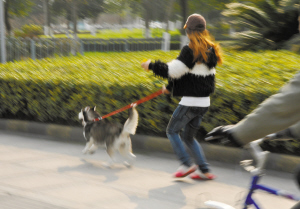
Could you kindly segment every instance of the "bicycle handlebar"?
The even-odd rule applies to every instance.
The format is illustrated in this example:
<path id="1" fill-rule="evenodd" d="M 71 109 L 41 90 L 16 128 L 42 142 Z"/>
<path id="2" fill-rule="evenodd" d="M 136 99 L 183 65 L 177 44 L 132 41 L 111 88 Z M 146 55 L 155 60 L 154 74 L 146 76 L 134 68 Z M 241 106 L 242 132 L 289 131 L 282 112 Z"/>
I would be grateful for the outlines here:
<path id="1" fill-rule="evenodd" d="M 270 134 L 263 138 L 250 142 L 249 145 L 250 151 L 252 155 L 256 161 L 256 167 L 255 167 L 251 165 L 253 161 L 251 160 L 247 160 L 241 161 L 241 165 L 248 171 L 253 175 L 258 175 L 263 173 L 263 169 L 264 169 L 267 158 L 267 155 L 270 153 L 267 151 L 263 151 L 260 146 L 259 144 L 265 140 L 267 139 L 271 139 L 275 138 L 275 134 Z M 205 141 L 224 140 L 226 141 L 226 137 L 225 137 L 222 135 L 214 135 L 216 136 L 212 136 L 205 138 Z"/>
<path id="2" fill-rule="evenodd" d="M 252 166 L 249 166 L 249 161 L 241 161 L 241 165 L 248 171 L 253 175 L 258 175 L 263 173 L 263 169 L 264 169 L 267 158 L 267 157 L 269 153 L 268 151 L 263 151 L 259 145 L 264 139 L 265 138 L 261 138 L 261 139 L 256 140 L 249 143 L 250 149 L 250 151 L 252 155 L 256 161 L 256 167 Z"/>

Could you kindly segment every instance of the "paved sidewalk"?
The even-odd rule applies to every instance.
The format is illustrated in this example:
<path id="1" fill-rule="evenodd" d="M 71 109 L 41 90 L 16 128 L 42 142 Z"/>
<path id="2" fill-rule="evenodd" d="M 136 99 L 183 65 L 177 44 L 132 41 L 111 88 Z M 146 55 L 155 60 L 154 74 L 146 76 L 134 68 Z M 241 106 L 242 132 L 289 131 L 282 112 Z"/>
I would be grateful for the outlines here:
<path id="1" fill-rule="evenodd" d="M 0 119 L 0 130 L 14 132 L 35 134 L 45 136 L 51 137 L 51 140 L 56 140 L 74 143 L 83 143 L 84 139 L 82 132 L 82 127 L 78 127 L 43 123 L 19 120 L 4 119 Z M 247 149 L 228 147 L 214 145 L 207 143 L 201 143 L 202 147 L 205 153 L 207 159 L 215 161 L 234 164 L 238 164 L 243 159 L 252 157 Z M 153 152 L 172 153 L 173 155 L 173 150 L 170 141 L 165 137 L 160 137 L 141 135 L 137 134 L 132 136 L 132 145 L 135 150 L 145 150 Z M 295 168 L 300 164 L 300 156 L 285 155 L 273 153 L 270 153 L 266 165 L 266 169 L 286 172 L 293 173 Z"/>
<path id="2" fill-rule="evenodd" d="M 210 162 L 214 173 L 219 177 L 213 181 L 195 181 L 188 178 L 176 180 L 171 177 L 172 172 L 177 168 L 178 163 L 173 154 L 152 152 L 136 153 L 137 157 L 135 165 L 131 168 L 127 168 L 120 163 L 111 168 L 104 166 L 109 159 L 104 150 L 99 150 L 93 155 L 82 155 L 80 151 L 84 148 L 84 144 L 69 143 L 49 140 L 49 137 L 26 134 L 19 134 L 0 131 L 0 209 L 39 209 L 43 208 L 50 209 L 107 209 L 121 208 L 132 209 L 194 209 L 205 208 L 202 201 L 212 199 L 234 205 L 238 195 L 245 192 L 249 182 L 250 175 L 237 165 L 214 162 Z M 264 177 L 262 183 L 300 194 L 292 178 L 291 174 L 271 171 Z M 263 193 L 257 193 L 257 198 L 265 209 L 289 209 L 295 202 Z"/>

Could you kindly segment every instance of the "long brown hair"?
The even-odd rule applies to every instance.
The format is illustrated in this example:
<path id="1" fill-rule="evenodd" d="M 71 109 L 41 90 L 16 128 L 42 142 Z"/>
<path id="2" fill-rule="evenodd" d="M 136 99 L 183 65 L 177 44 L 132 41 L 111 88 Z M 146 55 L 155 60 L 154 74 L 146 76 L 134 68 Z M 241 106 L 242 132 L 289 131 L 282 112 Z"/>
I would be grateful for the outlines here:
<path id="1" fill-rule="evenodd" d="M 219 44 L 215 43 L 214 44 L 214 39 L 206 29 L 202 32 L 193 30 L 194 31 L 187 31 L 188 36 L 190 41 L 189 46 L 192 50 L 193 51 L 194 59 L 193 61 L 201 62 L 205 61 L 205 63 L 208 59 L 207 53 L 208 53 L 211 46 L 214 50 L 217 57 L 218 63 L 218 64 L 222 64 L 222 53 Z"/>

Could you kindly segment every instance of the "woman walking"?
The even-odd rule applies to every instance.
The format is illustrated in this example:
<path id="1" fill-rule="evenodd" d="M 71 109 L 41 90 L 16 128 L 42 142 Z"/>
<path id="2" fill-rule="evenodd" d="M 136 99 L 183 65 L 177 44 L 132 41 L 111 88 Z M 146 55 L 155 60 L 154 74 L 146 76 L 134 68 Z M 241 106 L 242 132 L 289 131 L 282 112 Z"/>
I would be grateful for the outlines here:
<path id="1" fill-rule="evenodd" d="M 196 14 L 189 16 L 184 27 L 189 39 L 189 44 L 183 47 L 177 58 L 168 63 L 164 63 L 159 60 L 153 62 L 149 61 L 142 63 L 142 67 L 147 71 L 152 70 L 155 76 L 159 76 L 168 79 L 168 83 L 167 87 L 163 89 L 163 93 L 170 93 L 174 96 L 180 96 L 182 97 L 169 122 L 167 129 L 167 136 L 171 143 L 174 151 L 180 161 L 181 165 L 174 174 L 174 177 L 184 177 L 188 175 L 193 179 L 214 179 L 216 176 L 210 173 L 209 165 L 206 160 L 201 145 L 193 138 L 200 127 L 201 122 L 210 105 L 210 94 L 214 93 L 215 85 L 215 66 L 222 63 L 222 60 L 219 46 L 215 43 L 206 28 L 206 22 L 202 15 Z M 185 149 L 183 142 L 192 151 L 194 162 Z M 180 136 L 180 132 L 183 128 L 182 136 Z"/>

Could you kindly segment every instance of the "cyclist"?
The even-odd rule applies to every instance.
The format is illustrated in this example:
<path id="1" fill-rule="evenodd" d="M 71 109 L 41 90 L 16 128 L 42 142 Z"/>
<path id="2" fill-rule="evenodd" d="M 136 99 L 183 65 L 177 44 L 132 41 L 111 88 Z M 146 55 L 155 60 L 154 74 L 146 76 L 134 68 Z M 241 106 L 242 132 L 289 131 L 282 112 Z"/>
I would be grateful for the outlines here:
<path id="1" fill-rule="evenodd" d="M 206 139 L 217 137 L 226 138 L 229 140 L 231 145 L 241 147 L 252 141 L 263 137 L 271 133 L 275 133 L 273 138 L 293 138 L 300 141 L 300 72 L 298 72 L 294 78 L 289 81 L 277 94 L 273 95 L 267 99 L 241 121 L 234 125 L 229 125 L 216 127 L 206 135 Z M 300 186 L 300 166 L 296 172 L 296 178 L 299 188 Z M 300 202 L 294 206 L 293 209 L 300 208 Z"/>

